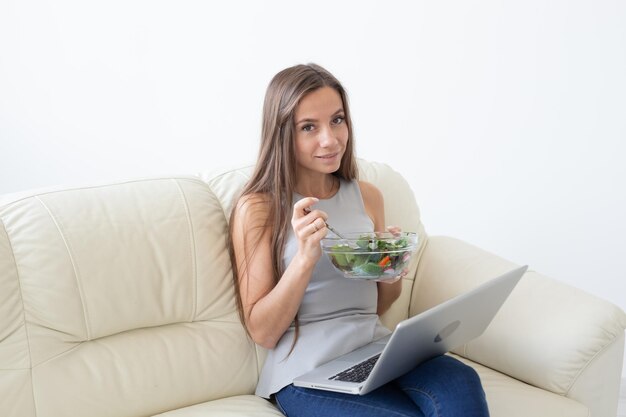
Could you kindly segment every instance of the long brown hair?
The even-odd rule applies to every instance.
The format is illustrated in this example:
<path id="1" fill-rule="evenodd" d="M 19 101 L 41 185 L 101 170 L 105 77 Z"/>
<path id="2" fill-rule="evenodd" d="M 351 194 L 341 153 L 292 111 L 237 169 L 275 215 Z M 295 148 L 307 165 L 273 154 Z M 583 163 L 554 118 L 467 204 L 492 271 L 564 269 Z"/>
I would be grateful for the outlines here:
<path id="1" fill-rule="evenodd" d="M 281 277 L 285 269 L 283 262 L 284 249 L 289 231 L 296 180 L 295 133 L 295 113 L 297 106 L 304 96 L 322 87 L 330 87 L 336 90 L 341 98 L 348 131 L 348 141 L 339 170 L 332 175 L 348 180 L 357 179 L 357 168 L 354 152 L 352 126 L 347 96 L 343 87 L 335 77 L 321 66 L 312 64 L 298 65 L 284 69 L 275 75 L 267 88 L 263 108 L 261 142 L 258 159 L 252 175 L 237 199 L 255 194 L 264 196 L 263 203 L 268 205 L 267 210 L 268 216 L 261 228 L 270 232 L 271 238 L 273 277 L 275 284 Z M 242 265 L 237 265 L 232 240 L 232 227 L 238 204 L 234 204 L 230 219 L 229 232 L 229 250 L 233 271 L 233 276 L 237 305 L 241 321 L 246 326 L 239 281 L 239 271 L 247 267 L 249 250 L 244 245 L 244 260 Z M 295 337 L 292 350 L 298 337 L 299 323 L 296 315 L 295 322 Z M 264 233 L 258 233 L 259 240 Z"/>

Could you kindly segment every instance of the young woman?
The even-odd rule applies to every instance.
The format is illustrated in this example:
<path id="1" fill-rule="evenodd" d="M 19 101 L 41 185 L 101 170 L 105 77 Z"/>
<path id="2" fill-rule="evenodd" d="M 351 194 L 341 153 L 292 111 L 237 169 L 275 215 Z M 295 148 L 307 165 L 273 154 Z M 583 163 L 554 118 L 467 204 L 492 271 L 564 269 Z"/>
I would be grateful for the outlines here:
<path id="1" fill-rule="evenodd" d="M 292 386 L 293 379 L 316 366 L 388 334 L 389 330 L 379 322 L 379 315 L 385 312 L 401 293 L 401 282 L 376 282 L 345 279 L 334 270 L 327 257 L 322 256 L 320 241 L 329 233 L 324 222 L 328 219 L 339 230 L 346 233 L 385 230 L 383 197 L 380 191 L 370 183 L 358 180 L 350 115 L 346 93 L 337 79 L 319 65 L 309 64 L 286 68 L 273 78 L 267 90 L 264 104 L 261 147 L 256 168 L 233 209 L 230 224 L 230 246 L 239 311 L 248 333 L 256 343 L 269 350 L 256 391 L 257 395 L 274 400 L 286 416 L 404 416 L 475 417 L 488 416 L 484 391 L 474 370 L 449 356 L 442 356 L 424 363 L 405 375 L 364 396 L 336 393 Z"/>

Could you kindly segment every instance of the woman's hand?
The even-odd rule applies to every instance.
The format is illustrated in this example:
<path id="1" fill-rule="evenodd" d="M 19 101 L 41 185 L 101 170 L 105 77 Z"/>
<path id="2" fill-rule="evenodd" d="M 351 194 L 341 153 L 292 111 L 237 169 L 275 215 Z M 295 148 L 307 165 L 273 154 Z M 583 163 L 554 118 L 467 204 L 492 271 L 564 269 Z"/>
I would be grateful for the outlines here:
<path id="1" fill-rule="evenodd" d="M 392 278 L 386 278 L 383 280 L 374 280 L 379 283 L 384 284 L 391 284 L 395 283 L 406 276 L 408 274 L 408 270 L 406 268 L 401 271 L 400 272 L 399 274 Z"/>
<path id="2" fill-rule="evenodd" d="M 398 226 L 387 226 L 386 230 L 394 236 L 397 237 L 401 235 L 402 229 Z"/>
<path id="3" fill-rule="evenodd" d="M 309 262 L 314 263 L 318 261 L 322 254 L 320 242 L 326 235 L 328 231 L 325 222 L 328 217 L 326 213 L 320 210 L 312 210 L 311 207 L 320 200 L 314 197 L 307 197 L 295 202 L 291 222 L 296 237 L 298 241 L 298 254 Z"/>
<path id="4" fill-rule="evenodd" d="M 402 290 L 402 286 L 401 279 L 408 274 L 408 269 L 405 268 L 392 278 L 378 281 L 377 283 L 378 287 L 377 315 L 381 315 L 389 309 L 395 300 L 399 297 Z M 401 236 L 401 228 L 396 226 L 389 226 L 385 229 L 395 237 Z"/>
<path id="5" fill-rule="evenodd" d="M 392 284 L 396 282 L 405 277 L 408 273 L 408 269 L 404 268 L 399 274 L 392 278 L 388 278 L 384 280 L 379 280 L 377 281 L 383 284 Z M 397 237 L 401 235 L 401 228 L 398 226 L 387 226 L 386 230 L 394 236 Z"/>

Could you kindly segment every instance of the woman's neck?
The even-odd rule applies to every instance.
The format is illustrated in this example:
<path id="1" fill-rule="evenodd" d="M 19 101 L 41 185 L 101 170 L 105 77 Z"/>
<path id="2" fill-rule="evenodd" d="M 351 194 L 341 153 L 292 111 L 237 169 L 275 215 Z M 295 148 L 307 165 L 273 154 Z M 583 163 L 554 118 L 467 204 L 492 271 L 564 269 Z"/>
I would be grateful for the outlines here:
<path id="1" fill-rule="evenodd" d="M 317 179 L 299 180 L 294 190 L 299 194 L 303 196 L 309 197 L 309 196 L 321 199 L 328 199 L 335 195 L 339 188 L 339 178 L 333 175 L 326 174 L 323 178 Z"/>

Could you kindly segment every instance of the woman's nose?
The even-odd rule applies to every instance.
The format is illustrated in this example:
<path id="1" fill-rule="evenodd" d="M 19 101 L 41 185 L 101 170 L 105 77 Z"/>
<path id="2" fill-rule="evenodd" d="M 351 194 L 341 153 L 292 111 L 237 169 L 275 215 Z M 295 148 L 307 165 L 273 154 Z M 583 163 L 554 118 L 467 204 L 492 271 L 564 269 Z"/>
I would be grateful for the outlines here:
<path id="1" fill-rule="evenodd" d="M 337 139 L 334 133 L 332 128 L 329 126 L 322 129 L 321 129 L 319 137 L 319 143 L 321 147 L 329 147 L 334 145 L 337 141 Z"/>

